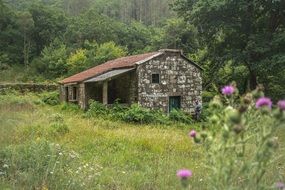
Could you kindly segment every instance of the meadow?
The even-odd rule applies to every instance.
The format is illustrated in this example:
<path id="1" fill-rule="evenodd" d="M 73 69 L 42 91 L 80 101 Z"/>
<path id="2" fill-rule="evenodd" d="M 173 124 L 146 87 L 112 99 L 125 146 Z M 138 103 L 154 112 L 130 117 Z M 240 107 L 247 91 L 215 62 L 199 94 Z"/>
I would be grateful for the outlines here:
<path id="1" fill-rule="evenodd" d="M 39 96 L 35 94 L 19 95 L 10 95 L 0 95 L 0 129 L 1 133 L 0 144 L 0 176 L 1 182 L 0 189 L 179 189 L 180 184 L 176 177 L 177 168 L 187 167 L 192 168 L 195 173 L 192 182 L 196 186 L 200 186 L 204 183 L 203 178 L 204 172 L 201 167 L 200 162 L 204 159 L 199 147 L 194 146 L 187 136 L 190 126 L 181 128 L 173 126 L 153 125 L 139 125 L 110 121 L 98 118 L 86 118 L 83 112 L 71 106 L 50 106 L 42 103 Z"/>
<path id="2" fill-rule="evenodd" d="M 159 124 L 133 124 L 120 121 L 116 121 L 100 117 L 87 117 L 85 113 L 74 106 L 65 104 L 50 106 L 42 102 L 42 95 L 29 93 L 27 94 L 9 93 L 0 97 L 0 189 L 99 189 L 181 189 L 182 187 L 175 173 L 182 168 L 190 168 L 194 174 L 189 181 L 191 189 L 210 189 L 207 180 L 210 174 L 209 169 L 204 165 L 207 153 L 200 144 L 195 144 L 188 136 L 190 129 L 200 129 L 202 123 L 165 125 Z M 280 140 L 278 152 L 274 160 L 270 165 L 264 179 L 268 185 L 284 180 L 284 163 L 285 127 L 278 129 L 277 134 Z"/>

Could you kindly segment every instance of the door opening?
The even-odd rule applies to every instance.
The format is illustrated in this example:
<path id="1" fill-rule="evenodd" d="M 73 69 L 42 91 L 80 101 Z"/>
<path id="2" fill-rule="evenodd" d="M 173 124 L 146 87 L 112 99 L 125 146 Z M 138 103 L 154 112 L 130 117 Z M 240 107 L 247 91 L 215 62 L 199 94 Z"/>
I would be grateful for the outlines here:
<path id="1" fill-rule="evenodd" d="M 170 96 L 169 99 L 169 112 L 170 112 L 175 109 L 177 109 L 177 110 L 181 108 L 181 96 Z"/>

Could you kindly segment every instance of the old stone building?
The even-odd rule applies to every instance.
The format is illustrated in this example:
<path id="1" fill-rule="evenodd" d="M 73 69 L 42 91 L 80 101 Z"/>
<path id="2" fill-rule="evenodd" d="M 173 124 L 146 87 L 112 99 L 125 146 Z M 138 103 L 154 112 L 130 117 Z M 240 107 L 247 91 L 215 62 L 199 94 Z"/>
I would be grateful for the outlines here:
<path id="1" fill-rule="evenodd" d="M 154 52 L 115 59 L 72 76 L 60 81 L 60 97 L 62 101 L 73 102 L 79 104 L 82 109 L 87 109 L 89 100 L 93 99 L 104 104 L 111 104 L 118 99 L 120 103 L 127 104 L 138 103 L 145 107 L 153 109 L 161 109 L 166 112 L 176 109 L 181 109 L 189 113 L 194 111 L 194 104 L 195 100 L 201 101 L 202 86 L 201 67 L 192 61 L 186 58 L 180 50 L 175 50 L 165 49 Z"/>

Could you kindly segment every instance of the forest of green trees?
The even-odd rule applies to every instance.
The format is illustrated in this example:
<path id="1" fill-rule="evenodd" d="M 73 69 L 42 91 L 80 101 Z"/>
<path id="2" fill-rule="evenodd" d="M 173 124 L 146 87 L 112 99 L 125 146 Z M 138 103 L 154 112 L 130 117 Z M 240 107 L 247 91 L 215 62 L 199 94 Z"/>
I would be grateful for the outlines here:
<path id="1" fill-rule="evenodd" d="M 163 48 L 183 49 L 185 54 L 204 68 L 203 85 L 205 98 L 212 96 L 213 92 L 219 91 L 217 87 L 236 80 L 239 91 L 243 92 L 255 88 L 258 83 L 264 84 L 266 94 L 276 99 L 285 97 L 285 1 L 279 0 L 225 1 L 215 0 L 81 0 L 0 0 L 0 66 L 1 81 L 5 80 L 1 75 L 16 68 L 27 75 L 22 80 L 38 82 L 47 80 L 54 81 L 117 57 L 153 51 Z"/>

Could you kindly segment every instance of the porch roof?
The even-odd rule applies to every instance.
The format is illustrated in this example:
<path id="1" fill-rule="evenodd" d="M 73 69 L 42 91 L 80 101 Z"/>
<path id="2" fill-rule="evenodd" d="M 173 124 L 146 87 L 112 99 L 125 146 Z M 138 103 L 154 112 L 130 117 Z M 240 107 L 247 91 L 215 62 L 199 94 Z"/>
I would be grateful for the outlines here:
<path id="1" fill-rule="evenodd" d="M 135 69 L 136 68 L 127 68 L 123 69 L 117 69 L 109 71 L 103 74 L 89 79 L 83 82 L 87 83 L 92 82 L 96 82 L 103 81 L 116 76 L 123 74 Z"/>

